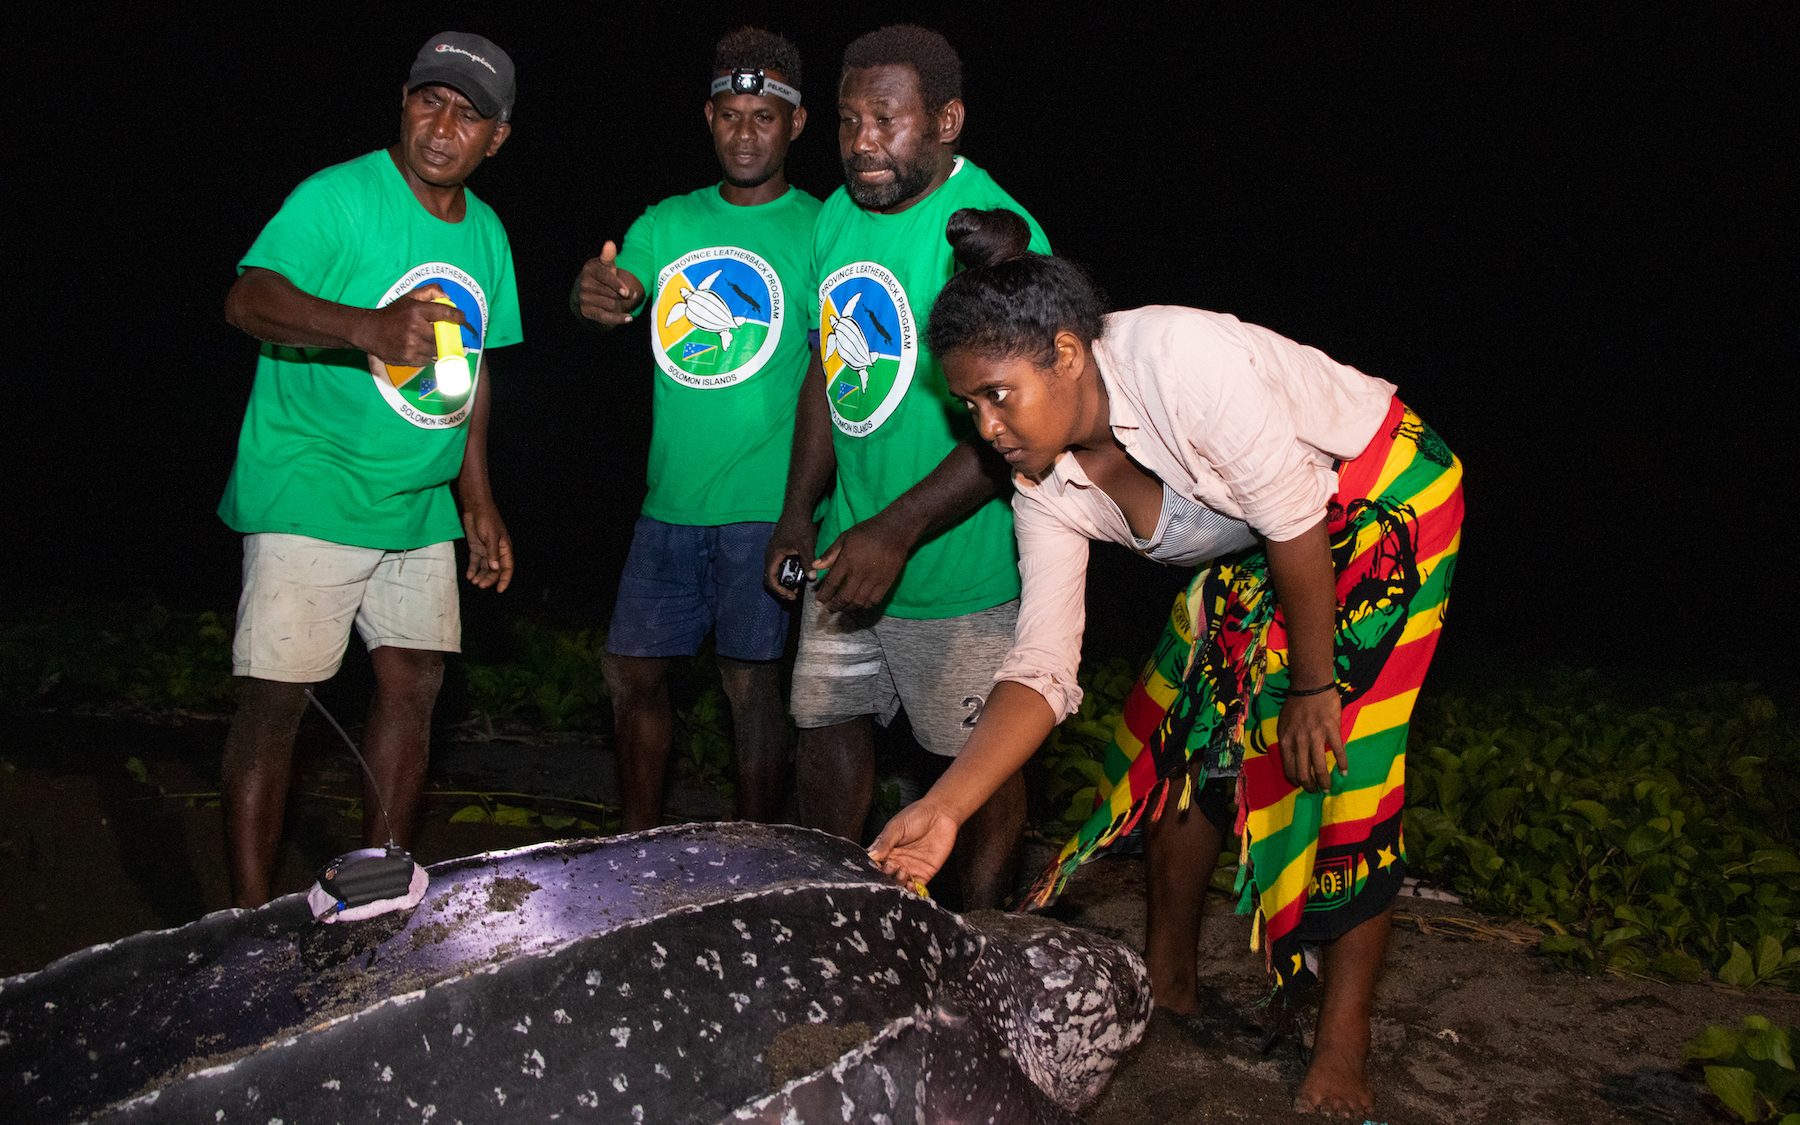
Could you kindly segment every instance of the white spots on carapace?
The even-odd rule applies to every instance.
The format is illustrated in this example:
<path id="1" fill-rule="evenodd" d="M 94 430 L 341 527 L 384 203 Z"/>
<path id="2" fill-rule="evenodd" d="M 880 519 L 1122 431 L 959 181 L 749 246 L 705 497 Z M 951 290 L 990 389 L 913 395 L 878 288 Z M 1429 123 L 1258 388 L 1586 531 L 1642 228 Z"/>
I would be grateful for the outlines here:
<path id="1" fill-rule="evenodd" d="M 808 959 L 819 966 L 821 977 L 827 980 L 835 979 L 841 973 L 835 962 L 828 958 L 822 957 L 815 957 Z"/>
<path id="2" fill-rule="evenodd" d="M 336 1091 L 341 1089 L 341 1081 L 337 1078 L 333 1077 L 326 1080 L 320 1084 L 322 1088 L 330 1090 Z"/>
<path id="3" fill-rule="evenodd" d="M 542 1079 L 546 1068 L 545 1058 L 540 1051 L 533 1049 L 522 1057 L 521 1072 L 535 1079 Z"/>
<path id="4" fill-rule="evenodd" d="M 502 1087 L 496 1086 L 494 1089 L 494 1094 L 499 1105 L 504 1106 L 506 1102 L 506 1094 Z"/>
<path id="5" fill-rule="evenodd" d="M 628 1085 L 625 1074 L 615 1074 L 611 1083 L 616 1092 L 623 1093 L 627 1089 Z"/>
<path id="6" fill-rule="evenodd" d="M 460 1041 L 460 1046 L 467 1047 L 472 1043 L 475 1037 L 473 1026 L 465 1028 L 459 1021 L 453 1028 L 451 1034 L 453 1041 Z"/>
<path id="7" fill-rule="evenodd" d="M 590 969 L 587 973 L 584 981 L 585 985 L 591 988 L 599 986 L 603 981 L 603 977 L 599 970 L 595 969 Z"/>
<path id="8" fill-rule="evenodd" d="M 384 1065 L 377 1076 L 379 1081 L 386 1083 L 390 1083 L 393 1078 L 393 1072 L 392 1067 L 388 1065 Z"/>
<path id="9" fill-rule="evenodd" d="M 870 947 L 869 943 L 858 930 L 853 930 L 846 940 L 847 944 L 859 953 L 868 954 Z"/>
<path id="10" fill-rule="evenodd" d="M 576 1094 L 576 1103 L 583 1108 L 597 1108 L 600 1103 L 600 1097 L 596 1091 L 590 1089 Z"/>
<path id="11" fill-rule="evenodd" d="M 564 1009 L 558 1008 L 552 1012 L 552 1021 L 560 1025 L 565 1025 L 573 1022 Z"/>
<path id="12" fill-rule="evenodd" d="M 630 1026 L 620 1025 L 609 1030 L 609 1035 L 615 1040 L 617 1048 L 624 1049 L 628 1044 L 631 1034 Z"/>
<path id="13" fill-rule="evenodd" d="M 740 959 L 742 964 L 748 967 L 753 968 L 758 967 L 758 958 L 756 952 L 748 951 L 743 952 Z M 759 978 L 758 987 L 762 984 Z"/>
<path id="14" fill-rule="evenodd" d="M 620 983 L 617 987 L 618 994 L 623 998 L 630 998 L 632 994 L 632 987 L 630 981 L 626 981 Z"/>
<path id="15" fill-rule="evenodd" d="M 661 1062 L 657 1062 L 653 1068 L 654 1073 L 665 1079 L 672 1079 L 672 1074 L 667 1065 Z"/>
<path id="16" fill-rule="evenodd" d="M 521 1019 L 513 1026 L 512 1030 L 520 1034 L 529 1034 L 531 1023 L 531 1017 L 528 1014 L 521 1017 Z"/>
<path id="17" fill-rule="evenodd" d="M 696 957 L 694 963 L 698 967 L 716 975 L 721 980 L 725 979 L 720 955 L 717 950 L 707 949 Z"/>
<path id="18" fill-rule="evenodd" d="M 828 1014 L 817 1001 L 811 1001 L 806 1012 L 807 1021 L 812 1024 L 818 1024 L 823 1023 L 829 1018 Z"/>

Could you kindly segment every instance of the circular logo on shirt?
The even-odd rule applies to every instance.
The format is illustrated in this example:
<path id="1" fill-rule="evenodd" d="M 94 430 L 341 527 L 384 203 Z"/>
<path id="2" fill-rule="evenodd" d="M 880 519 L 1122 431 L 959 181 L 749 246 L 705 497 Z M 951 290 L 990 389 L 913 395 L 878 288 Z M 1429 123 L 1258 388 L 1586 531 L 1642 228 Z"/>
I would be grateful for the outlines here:
<path id="1" fill-rule="evenodd" d="M 695 389 L 718 389 L 746 381 L 761 370 L 779 343 L 784 314 L 782 290 L 775 270 L 760 256 L 738 247 L 713 247 L 689 252 L 662 270 L 658 277 L 651 346 L 658 368 L 671 379 Z"/>
<path id="2" fill-rule="evenodd" d="M 876 262 L 858 261 L 834 271 L 821 285 L 820 341 L 832 419 L 840 432 L 853 437 L 864 437 L 880 427 L 898 407 L 911 385 L 918 351 L 915 323 L 904 288 L 891 272 Z"/>
<path id="3" fill-rule="evenodd" d="M 369 362 L 376 387 L 395 412 L 414 425 L 424 429 L 452 428 L 464 422 L 473 403 L 489 307 L 482 289 L 472 276 L 454 265 L 435 261 L 414 267 L 397 280 L 375 307 L 381 308 L 424 286 L 436 285 L 462 313 L 468 324 L 462 328 L 462 343 L 467 355 L 471 379 L 470 389 L 460 396 L 448 397 L 439 392 L 432 367 L 394 366 L 372 355 Z"/>

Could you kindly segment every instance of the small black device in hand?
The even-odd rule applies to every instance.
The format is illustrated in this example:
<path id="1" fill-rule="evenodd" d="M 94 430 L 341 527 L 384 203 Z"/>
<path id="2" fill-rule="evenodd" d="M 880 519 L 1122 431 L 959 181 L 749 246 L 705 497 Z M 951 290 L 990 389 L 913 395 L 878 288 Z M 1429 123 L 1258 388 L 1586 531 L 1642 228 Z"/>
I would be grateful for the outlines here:
<path id="1" fill-rule="evenodd" d="M 806 577 L 805 568 L 799 555 L 789 555 L 783 559 L 778 577 L 778 584 L 785 589 L 792 590 L 798 590 Z"/>

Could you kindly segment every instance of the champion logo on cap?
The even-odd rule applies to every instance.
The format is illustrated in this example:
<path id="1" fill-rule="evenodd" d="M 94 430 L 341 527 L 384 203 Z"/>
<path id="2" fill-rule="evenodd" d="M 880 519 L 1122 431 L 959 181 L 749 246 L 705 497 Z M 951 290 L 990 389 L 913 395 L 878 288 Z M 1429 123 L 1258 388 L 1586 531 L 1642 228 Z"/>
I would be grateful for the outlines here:
<path id="1" fill-rule="evenodd" d="M 499 71 L 486 59 L 481 56 L 462 48 L 446 43 L 438 43 L 434 49 L 439 53 L 458 53 L 481 65 L 497 76 Z"/>

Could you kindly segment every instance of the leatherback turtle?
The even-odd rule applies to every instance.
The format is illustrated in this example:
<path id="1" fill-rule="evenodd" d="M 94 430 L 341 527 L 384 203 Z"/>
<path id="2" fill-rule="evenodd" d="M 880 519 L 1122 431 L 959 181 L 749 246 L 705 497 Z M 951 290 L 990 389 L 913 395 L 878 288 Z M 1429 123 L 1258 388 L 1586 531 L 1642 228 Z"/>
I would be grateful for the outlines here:
<path id="1" fill-rule="evenodd" d="M 730 824 L 673 827 L 605 839 L 553 843 L 435 864 L 425 899 L 413 912 L 331 927 L 314 923 L 300 895 L 87 949 L 35 972 L 0 980 L 0 1120 L 209 1121 L 646 1121 L 1071 1122 L 1142 1034 L 1150 1005 L 1143 962 L 1122 943 L 1017 914 L 961 917 L 885 880 L 853 843 L 803 829 Z"/>

